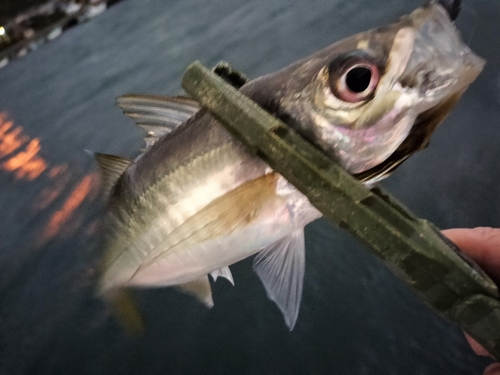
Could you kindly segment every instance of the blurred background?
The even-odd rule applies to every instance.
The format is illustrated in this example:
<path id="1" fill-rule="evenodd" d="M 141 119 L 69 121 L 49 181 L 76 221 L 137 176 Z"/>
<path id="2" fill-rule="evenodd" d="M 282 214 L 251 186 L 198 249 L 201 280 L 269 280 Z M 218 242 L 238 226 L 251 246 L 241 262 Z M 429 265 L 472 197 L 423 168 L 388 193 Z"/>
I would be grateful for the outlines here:
<path id="1" fill-rule="evenodd" d="M 0 6 L 0 126 L 0 374 L 419 374 L 480 374 L 490 360 L 474 355 L 459 330 L 438 317 L 356 240 L 321 219 L 306 228 L 306 271 L 302 305 L 296 327 L 289 333 L 277 308 L 268 298 L 248 259 L 232 267 L 235 287 L 223 280 L 213 284 L 215 307 L 209 311 L 193 299 L 171 288 L 135 291 L 148 328 L 143 337 L 128 337 L 93 292 L 99 255 L 98 236 L 102 203 L 98 196 L 98 171 L 86 149 L 132 157 L 142 145 L 141 132 L 113 105 L 116 97 L 126 93 L 179 94 L 181 73 L 196 58 L 211 67 L 222 58 L 252 78 L 271 72 L 355 32 L 385 24 L 421 5 L 421 0 L 387 0 L 381 3 L 368 0 L 205 0 L 126 0 L 119 2 L 3 0 Z M 466 0 L 457 24 L 470 47 L 487 60 L 486 68 L 433 138 L 430 147 L 405 163 L 382 185 L 418 215 L 442 227 L 500 226 L 499 146 L 500 56 L 496 35 L 500 35 L 500 3 L 496 0 Z"/>

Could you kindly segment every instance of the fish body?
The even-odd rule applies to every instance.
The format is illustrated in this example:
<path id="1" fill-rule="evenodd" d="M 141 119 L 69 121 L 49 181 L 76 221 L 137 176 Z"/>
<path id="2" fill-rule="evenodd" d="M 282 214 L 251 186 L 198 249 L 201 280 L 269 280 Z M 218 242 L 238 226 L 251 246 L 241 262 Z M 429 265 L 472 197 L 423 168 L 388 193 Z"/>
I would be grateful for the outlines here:
<path id="1" fill-rule="evenodd" d="M 298 317 L 305 263 L 303 227 L 321 215 L 300 192 L 258 158 L 249 154 L 237 140 L 208 113 L 187 99 L 131 96 L 122 98 L 122 106 L 148 133 L 150 146 L 134 161 L 98 154 L 104 174 L 103 185 L 110 192 L 106 220 L 106 248 L 99 288 L 101 295 L 126 287 L 176 286 L 196 296 L 208 306 L 213 305 L 208 274 L 234 281 L 227 266 L 258 253 L 253 267 L 261 279 L 269 296 L 283 312 L 287 325 L 292 329 Z M 446 10 L 437 3 L 430 3 L 392 25 L 353 36 L 324 49 L 277 72 L 248 82 L 239 90 L 271 113 L 285 121 L 313 144 L 336 160 L 362 181 L 370 185 L 385 177 L 411 154 L 426 146 L 430 135 L 482 69 L 483 62 L 463 44 Z M 173 122 L 182 123 L 170 132 L 165 126 Z"/>

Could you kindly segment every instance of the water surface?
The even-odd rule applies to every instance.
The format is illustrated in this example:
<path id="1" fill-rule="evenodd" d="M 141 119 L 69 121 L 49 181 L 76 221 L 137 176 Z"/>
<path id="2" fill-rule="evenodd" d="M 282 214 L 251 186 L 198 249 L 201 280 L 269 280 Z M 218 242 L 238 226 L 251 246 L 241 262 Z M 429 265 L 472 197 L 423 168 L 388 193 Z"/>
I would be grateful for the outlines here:
<path id="1" fill-rule="evenodd" d="M 321 219 L 306 229 L 306 272 L 303 300 L 296 328 L 289 333 L 277 308 L 267 297 L 248 260 L 232 266 L 235 287 L 223 280 L 214 284 L 215 307 L 209 311 L 191 298 L 170 289 L 140 291 L 136 293 L 149 330 L 141 338 L 128 337 L 93 293 L 99 251 L 97 237 L 102 204 L 98 197 L 98 170 L 84 149 L 133 156 L 142 145 L 140 131 L 113 105 L 116 96 L 126 93 L 178 94 L 183 69 L 196 58 L 210 67 L 223 58 L 251 77 L 268 73 L 355 32 L 383 24 L 419 6 L 421 1 L 319 0 L 315 1 L 215 0 L 208 2 L 191 1 L 127 0 L 88 23 L 70 30 L 52 43 L 0 70 L 0 209 L 2 213 L 0 239 L 0 373 L 5 374 L 462 374 L 478 374 L 488 361 L 474 355 L 458 329 L 436 316 L 358 242 Z M 459 23 L 473 49 L 489 61 L 484 72 L 436 134 L 428 149 L 413 157 L 384 184 L 387 189 L 418 214 L 444 228 L 481 225 L 500 226 L 499 114 L 500 56 L 495 35 L 500 35 L 500 4 L 495 0 L 468 1 Z"/>

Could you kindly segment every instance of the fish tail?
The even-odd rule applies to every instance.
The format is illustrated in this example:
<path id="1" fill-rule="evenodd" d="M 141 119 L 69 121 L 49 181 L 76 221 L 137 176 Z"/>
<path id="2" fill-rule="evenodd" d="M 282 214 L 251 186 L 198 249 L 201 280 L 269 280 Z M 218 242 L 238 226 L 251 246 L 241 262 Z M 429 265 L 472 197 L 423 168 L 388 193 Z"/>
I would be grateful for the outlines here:
<path id="1" fill-rule="evenodd" d="M 130 290 L 123 288 L 118 288 L 106 293 L 105 299 L 113 315 L 125 331 L 132 336 L 140 336 L 144 334 L 145 330 L 144 320 L 132 293 Z"/>

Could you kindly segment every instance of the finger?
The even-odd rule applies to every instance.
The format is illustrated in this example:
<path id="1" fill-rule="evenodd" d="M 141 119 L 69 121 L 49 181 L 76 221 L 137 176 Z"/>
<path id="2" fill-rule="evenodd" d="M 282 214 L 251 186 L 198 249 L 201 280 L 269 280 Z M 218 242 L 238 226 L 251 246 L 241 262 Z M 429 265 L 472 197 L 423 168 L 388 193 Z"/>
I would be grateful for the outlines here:
<path id="1" fill-rule="evenodd" d="M 500 375 L 500 363 L 494 363 L 492 364 L 486 368 L 483 375 Z"/>
<path id="2" fill-rule="evenodd" d="M 451 240 L 463 251 L 472 257 L 481 268 L 498 284 L 500 284 L 500 229 L 496 228 L 481 227 L 470 229 L 452 229 L 444 230 L 443 234 Z"/>
<path id="3" fill-rule="evenodd" d="M 491 356 L 489 352 L 479 343 L 468 334 L 465 331 L 464 334 L 469 344 L 473 350 L 477 355 L 486 356 Z"/>
<path id="4" fill-rule="evenodd" d="M 456 244 L 461 250 L 470 255 L 483 270 L 498 284 L 500 280 L 500 229 L 485 227 L 480 227 L 471 229 L 452 229 L 444 230 L 442 233 Z M 466 333 L 465 334 L 466 338 L 472 348 L 476 354 L 485 356 L 489 355 L 488 351 L 480 344 Z M 496 370 L 500 371 L 500 367 L 498 368 L 489 367 L 485 370 L 485 374 L 492 375 L 497 374 Z"/>

